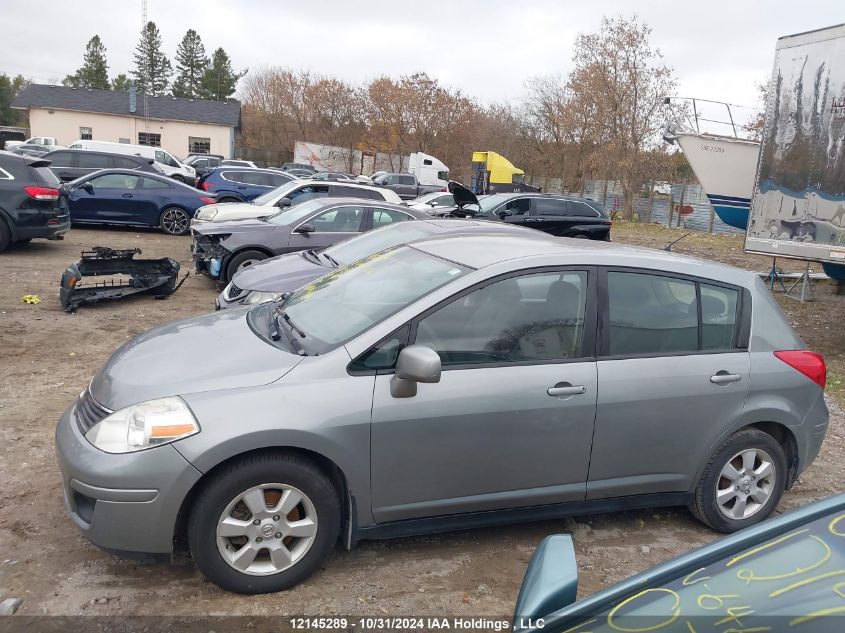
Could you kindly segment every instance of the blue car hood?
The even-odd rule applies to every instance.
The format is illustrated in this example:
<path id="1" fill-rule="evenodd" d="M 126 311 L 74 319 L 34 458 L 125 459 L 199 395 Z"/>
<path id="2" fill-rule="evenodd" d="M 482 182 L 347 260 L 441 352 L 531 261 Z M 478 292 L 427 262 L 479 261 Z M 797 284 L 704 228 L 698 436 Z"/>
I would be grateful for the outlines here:
<path id="1" fill-rule="evenodd" d="M 96 400 L 109 409 L 116 410 L 138 402 L 167 396 L 268 384 L 283 376 L 301 361 L 301 357 L 272 345 L 255 334 L 247 323 L 247 309 L 237 309 L 193 317 L 156 327 L 128 341 L 115 352 L 92 380 L 91 393 Z"/>
<path id="2" fill-rule="evenodd" d="M 283 255 L 259 262 L 248 267 L 236 274 L 232 281 L 238 288 L 257 291 L 282 293 L 294 290 L 325 274 L 332 272 L 333 268 L 329 266 L 322 266 L 307 258 L 300 252 Z"/>

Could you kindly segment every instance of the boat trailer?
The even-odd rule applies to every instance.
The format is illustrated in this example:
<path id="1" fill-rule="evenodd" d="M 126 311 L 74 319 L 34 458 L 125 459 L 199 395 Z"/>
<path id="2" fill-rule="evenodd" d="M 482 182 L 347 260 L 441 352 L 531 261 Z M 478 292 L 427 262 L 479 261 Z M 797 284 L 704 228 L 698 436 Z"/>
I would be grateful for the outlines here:
<path id="1" fill-rule="evenodd" d="M 62 275 L 60 289 L 60 302 L 65 311 L 72 313 L 81 305 L 107 300 L 113 300 L 136 294 L 152 294 L 157 299 L 164 299 L 175 292 L 187 278 L 187 274 L 177 285 L 180 263 L 168 257 L 157 259 L 135 259 L 135 255 L 140 255 L 142 251 L 136 248 L 132 249 L 117 250 L 106 247 L 94 247 L 89 251 L 82 251 L 80 260 L 69 266 Z M 112 279 L 86 284 L 82 281 L 84 277 L 111 276 L 125 276 L 129 278 L 118 280 Z"/>

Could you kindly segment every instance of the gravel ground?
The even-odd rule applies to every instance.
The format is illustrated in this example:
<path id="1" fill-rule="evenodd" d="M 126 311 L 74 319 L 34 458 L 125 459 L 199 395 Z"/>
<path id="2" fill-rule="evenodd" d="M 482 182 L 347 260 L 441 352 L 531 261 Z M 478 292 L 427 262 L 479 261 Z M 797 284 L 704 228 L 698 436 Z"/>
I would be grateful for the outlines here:
<path id="1" fill-rule="evenodd" d="M 126 339 L 157 324 L 211 309 L 216 289 L 206 278 L 191 276 L 177 293 L 163 302 L 145 296 L 80 309 L 74 316 L 63 313 L 58 302 L 58 281 L 65 266 L 77 259 L 80 251 L 91 246 L 140 247 L 145 257 L 172 256 L 189 269 L 189 238 L 170 237 L 153 231 L 74 228 L 62 242 L 35 242 L 0 254 L 0 482 L 0 599 L 22 598 L 18 615 L 173 615 L 394 614 L 506 615 L 511 612 L 527 561 L 537 543 L 547 534 L 569 532 L 575 537 L 582 596 L 714 539 L 717 535 L 698 524 L 684 508 L 634 511 L 383 542 L 363 542 L 351 553 L 338 548 L 322 570 L 297 588 L 281 594 L 248 597 L 225 593 L 203 579 L 187 559 L 168 565 L 122 561 L 100 552 L 79 535 L 63 508 L 53 445 L 54 422 L 115 348 Z M 802 336 L 829 359 L 832 423 L 820 457 L 779 505 L 781 512 L 839 491 L 843 480 L 845 417 L 842 412 L 845 345 L 836 321 L 841 322 L 845 297 L 834 296 L 828 284 L 816 285 L 817 303 L 804 305 L 780 299 Z M 744 255 L 741 237 L 693 235 L 674 249 L 762 271 L 768 260 Z M 618 241 L 659 246 L 682 234 L 676 230 L 616 224 L 613 237 Z M 43 301 L 37 305 L 23 304 L 20 297 L 36 293 Z"/>

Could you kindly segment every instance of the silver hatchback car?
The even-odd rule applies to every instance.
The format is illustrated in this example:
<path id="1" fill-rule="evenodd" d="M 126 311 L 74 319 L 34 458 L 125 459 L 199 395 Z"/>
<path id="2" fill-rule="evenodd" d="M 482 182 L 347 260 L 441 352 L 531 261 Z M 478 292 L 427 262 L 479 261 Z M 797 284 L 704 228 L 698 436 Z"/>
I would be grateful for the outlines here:
<path id="1" fill-rule="evenodd" d="M 109 360 L 60 419 L 55 437 L 69 514 L 89 539 L 104 549 L 130 555 L 171 555 L 175 541 L 185 536 L 195 563 L 210 580 L 231 591 L 257 594 L 291 587 L 312 573 L 340 540 L 349 548 L 357 541 L 626 508 L 682 504 L 713 529 L 729 533 L 764 519 L 820 450 L 829 419 L 823 396 L 826 372 L 823 358 L 805 348 L 755 274 L 665 252 L 539 235 L 437 236 L 383 251 L 333 272 L 275 302 L 191 318 L 158 327 L 125 343 Z"/>

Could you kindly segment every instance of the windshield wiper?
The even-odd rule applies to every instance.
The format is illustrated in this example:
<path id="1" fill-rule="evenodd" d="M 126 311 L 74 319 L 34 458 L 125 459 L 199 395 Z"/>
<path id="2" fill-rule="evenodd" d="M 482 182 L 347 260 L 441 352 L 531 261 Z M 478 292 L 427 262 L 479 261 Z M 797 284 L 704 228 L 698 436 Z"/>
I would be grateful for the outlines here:
<path id="1" fill-rule="evenodd" d="M 302 252 L 303 257 L 312 261 L 319 264 L 319 256 L 315 249 L 309 249 Z"/>
<path id="2" fill-rule="evenodd" d="M 285 311 L 281 311 L 279 314 L 285 321 L 288 325 L 292 331 L 296 332 L 301 338 L 306 338 L 306 334 L 299 328 L 295 325 Z"/>
<path id="3" fill-rule="evenodd" d="M 331 263 L 334 268 L 338 268 L 340 265 L 332 256 L 327 253 L 327 252 L 324 251 L 320 253 Z"/>
<path id="4" fill-rule="evenodd" d="M 270 333 L 271 340 L 278 341 L 282 338 L 278 324 L 278 318 L 285 318 L 292 330 L 294 329 L 289 319 L 285 313 L 276 311 L 271 318 L 272 322 Z M 298 355 L 303 356 L 307 355 L 302 345 L 299 341 L 286 331 L 286 335 L 293 351 Z"/>

